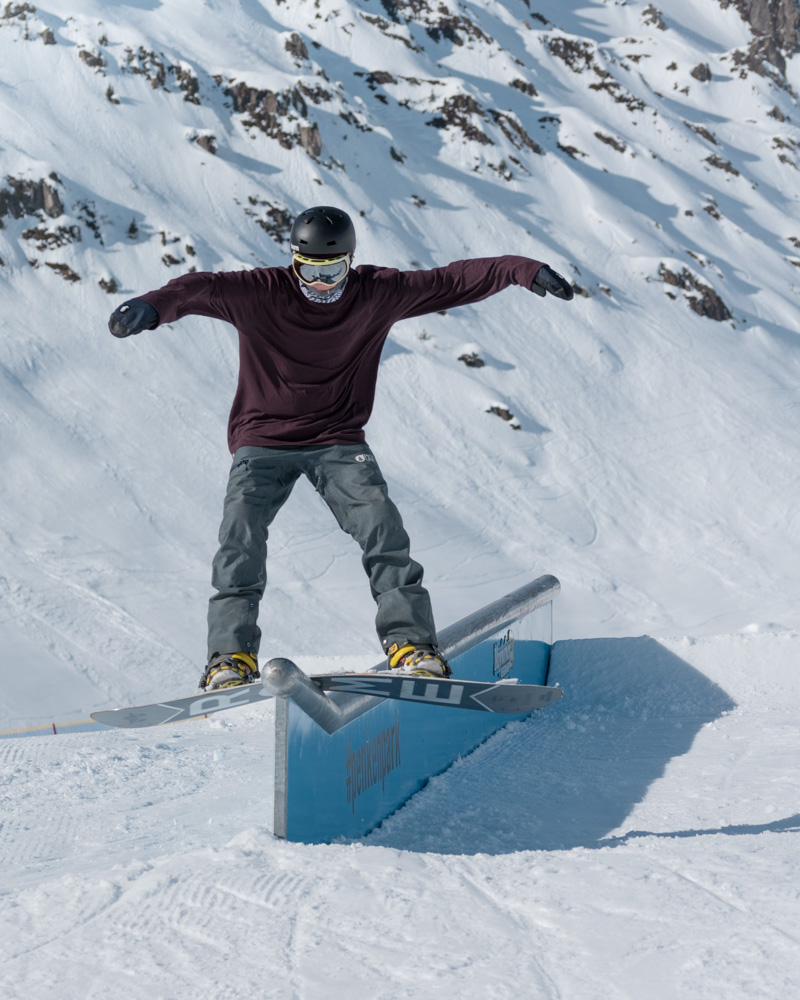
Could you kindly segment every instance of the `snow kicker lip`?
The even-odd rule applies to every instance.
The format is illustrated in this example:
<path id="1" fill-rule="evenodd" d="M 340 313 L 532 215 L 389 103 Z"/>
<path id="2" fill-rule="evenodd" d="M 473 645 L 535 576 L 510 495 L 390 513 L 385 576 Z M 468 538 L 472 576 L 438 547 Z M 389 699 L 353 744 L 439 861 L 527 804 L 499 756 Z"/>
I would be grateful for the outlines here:
<path id="1" fill-rule="evenodd" d="M 564 694 L 561 689 L 546 686 L 503 683 L 489 683 L 448 678 L 419 677 L 407 675 L 378 675 L 374 674 L 318 675 L 311 679 L 324 691 L 365 695 L 415 702 L 434 706 L 467 709 L 504 714 L 520 714 L 536 710 L 552 703 Z"/>

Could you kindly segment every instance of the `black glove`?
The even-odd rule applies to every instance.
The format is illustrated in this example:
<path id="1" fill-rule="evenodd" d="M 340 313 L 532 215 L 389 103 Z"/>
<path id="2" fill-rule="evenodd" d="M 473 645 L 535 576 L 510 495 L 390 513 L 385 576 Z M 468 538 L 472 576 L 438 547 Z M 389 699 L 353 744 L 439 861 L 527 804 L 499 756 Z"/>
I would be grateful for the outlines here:
<path id="1" fill-rule="evenodd" d="M 570 284 L 559 274 L 547 265 L 543 265 L 538 272 L 531 287 L 531 291 L 542 297 L 548 292 L 552 295 L 565 300 L 571 300 L 574 296 L 574 292 Z"/>
<path id="2" fill-rule="evenodd" d="M 159 321 L 158 311 L 144 299 L 131 299 L 121 305 L 112 313 L 108 324 L 110 332 L 116 337 L 122 338 L 139 333 L 144 330 L 157 328 Z"/>

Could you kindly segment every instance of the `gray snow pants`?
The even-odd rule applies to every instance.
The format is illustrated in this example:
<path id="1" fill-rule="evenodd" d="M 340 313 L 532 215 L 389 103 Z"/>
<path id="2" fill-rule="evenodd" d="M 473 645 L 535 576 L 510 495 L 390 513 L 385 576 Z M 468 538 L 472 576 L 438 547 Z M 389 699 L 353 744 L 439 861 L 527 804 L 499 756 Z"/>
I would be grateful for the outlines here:
<path id="1" fill-rule="evenodd" d="M 219 536 L 220 546 L 212 565 L 212 584 L 216 591 L 208 606 L 208 656 L 239 651 L 258 653 L 261 636 L 257 623 L 259 605 L 265 589 L 268 528 L 301 474 L 308 478 L 333 513 L 341 528 L 358 542 L 362 550 L 362 563 L 369 578 L 372 595 L 378 606 L 376 628 L 385 650 L 396 639 L 435 644 L 436 635 L 429 595 L 422 585 L 423 568 L 409 556 L 409 539 L 398 510 L 388 496 L 386 483 L 369 447 L 361 443 L 291 449 L 248 446 L 238 449 L 233 457 Z"/>

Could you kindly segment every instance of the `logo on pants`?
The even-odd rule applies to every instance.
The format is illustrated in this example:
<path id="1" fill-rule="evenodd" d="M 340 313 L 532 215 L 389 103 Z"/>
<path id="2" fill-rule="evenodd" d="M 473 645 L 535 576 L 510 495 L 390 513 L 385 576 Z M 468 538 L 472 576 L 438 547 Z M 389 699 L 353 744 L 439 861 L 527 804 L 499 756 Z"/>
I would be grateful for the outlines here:
<path id="1" fill-rule="evenodd" d="M 363 453 L 355 456 L 355 461 L 361 463 L 370 462 L 374 462 L 374 458 L 371 454 Z"/>

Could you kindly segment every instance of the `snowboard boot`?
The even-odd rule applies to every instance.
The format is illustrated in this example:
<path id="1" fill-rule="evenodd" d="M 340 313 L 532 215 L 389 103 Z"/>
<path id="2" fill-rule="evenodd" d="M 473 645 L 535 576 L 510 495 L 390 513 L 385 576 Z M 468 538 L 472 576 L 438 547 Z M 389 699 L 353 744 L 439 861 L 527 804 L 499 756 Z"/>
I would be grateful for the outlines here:
<path id="1" fill-rule="evenodd" d="M 213 654 L 200 681 L 199 689 L 209 691 L 237 686 L 253 682 L 260 678 L 256 657 L 243 651 L 229 654 Z"/>
<path id="2" fill-rule="evenodd" d="M 409 639 L 389 644 L 387 651 L 389 670 L 419 676 L 441 677 L 446 678 L 451 676 L 452 671 L 444 658 L 434 645 L 415 643 Z"/>

